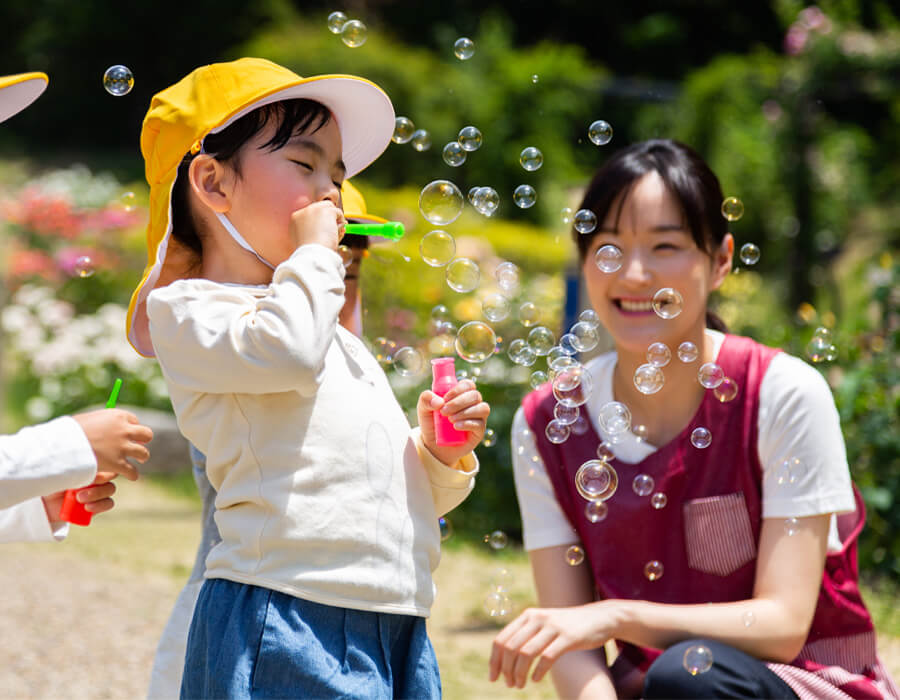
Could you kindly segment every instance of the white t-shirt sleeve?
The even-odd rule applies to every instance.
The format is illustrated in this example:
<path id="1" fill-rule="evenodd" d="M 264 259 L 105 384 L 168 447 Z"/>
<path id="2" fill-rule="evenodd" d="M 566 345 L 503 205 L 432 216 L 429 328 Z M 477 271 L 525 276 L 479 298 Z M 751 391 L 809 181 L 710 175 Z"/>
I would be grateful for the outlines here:
<path id="1" fill-rule="evenodd" d="M 42 498 L 33 498 L 11 507 L 0 510 L 0 544 L 16 542 L 54 542 L 63 540 L 68 533 L 69 523 L 49 522 Z"/>
<path id="2" fill-rule="evenodd" d="M 90 484 L 96 475 L 97 467 L 96 459 L 88 439 L 79 424 L 70 416 L 63 416 L 42 424 L 24 428 L 14 435 L 0 437 L 0 509 L 9 507 L 26 500 L 51 494 L 65 489 L 81 487 Z"/>
<path id="3" fill-rule="evenodd" d="M 513 469 L 516 490 L 523 527 L 524 549 L 528 551 L 562 545 L 571 545 L 579 542 L 579 538 L 559 504 L 553 487 L 524 414 L 524 409 L 520 406 L 513 419 L 511 434 Z"/>
<path id="4" fill-rule="evenodd" d="M 828 384 L 819 372 L 800 359 L 781 352 L 772 359 L 761 383 L 758 419 L 758 452 L 764 475 L 762 487 L 762 518 L 802 517 L 830 513 L 851 512 L 855 510 L 855 502 L 838 413 Z"/>

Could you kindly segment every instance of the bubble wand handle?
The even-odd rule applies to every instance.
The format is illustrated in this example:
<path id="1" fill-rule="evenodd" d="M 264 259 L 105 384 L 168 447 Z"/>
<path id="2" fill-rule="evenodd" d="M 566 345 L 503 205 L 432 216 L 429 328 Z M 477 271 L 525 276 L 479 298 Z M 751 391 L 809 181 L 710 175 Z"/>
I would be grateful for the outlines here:
<path id="1" fill-rule="evenodd" d="M 91 486 L 87 486 L 76 489 L 69 489 L 65 491 L 63 503 L 60 510 L 59 517 L 61 521 L 83 526 L 89 525 L 92 517 L 92 513 L 86 510 L 84 504 L 77 501 L 77 494 L 81 491 Z M 106 408 L 114 408 L 116 404 L 118 396 L 122 383 L 122 378 L 117 378 L 106 404 Z"/>
<path id="2" fill-rule="evenodd" d="M 432 391 L 439 396 L 443 397 L 450 389 L 458 383 L 455 373 L 454 357 L 432 358 L 432 370 L 433 374 Z M 457 446 L 465 444 L 468 438 L 468 434 L 455 428 L 449 418 L 438 411 L 433 412 L 434 426 L 437 446 Z"/>
<path id="3" fill-rule="evenodd" d="M 350 223 L 345 226 L 345 233 L 357 235 L 372 235 L 381 237 L 396 241 L 403 237 L 405 233 L 405 226 L 400 222 L 393 221 L 381 224 L 369 223 Z"/>

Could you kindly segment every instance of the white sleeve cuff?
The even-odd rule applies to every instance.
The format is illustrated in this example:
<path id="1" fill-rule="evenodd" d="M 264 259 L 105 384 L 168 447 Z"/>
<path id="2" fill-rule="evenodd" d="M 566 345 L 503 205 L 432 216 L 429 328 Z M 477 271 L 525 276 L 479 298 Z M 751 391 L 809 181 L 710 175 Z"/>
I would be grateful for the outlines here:
<path id="1" fill-rule="evenodd" d="M 436 458 L 424 444 L 419 427 L 412 428 L 412 437 L 419 457 L 426 471 L 432 490 L 436 513 L 439 517 L 450 511 L 464 501 L 474 487 L 476 475 L 479 469 L 479 464 L 474 452 L 465 455 L 454 465 L 448 466 Z"/>
<path id="2" fill-rule="evenodd" d="M 65 538 L 68 532 L 68 524 L 60 522 L 49 523 L 42 498 L 33 498 L 12 507 L 0 510 L 0 543 L 23 542 L 58 542 Z"/>

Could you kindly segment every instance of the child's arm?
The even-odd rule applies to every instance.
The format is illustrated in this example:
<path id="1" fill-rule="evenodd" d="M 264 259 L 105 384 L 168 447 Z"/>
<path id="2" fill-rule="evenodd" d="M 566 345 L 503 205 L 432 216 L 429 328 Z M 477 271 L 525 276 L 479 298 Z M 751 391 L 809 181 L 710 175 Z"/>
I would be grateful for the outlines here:
<path id="1" fill-rule="evenodd" d="M 134 415 L 126 411 L 105 409 L 69 417 L 61 417 L 40 425 L 24 428 L 13 436 L 0 436 L 0 508 L 7 508 L 18 503 L 66 489 L 84 486 L 95 478 L 99 466 L 103 470 L 121 474 L 132 480 L 137 478 L 137 470 L 125 459 L 130 456 L 144 462 L 149 454 L 142 443 L 148 442 L 152 436 L 150 429 L 140 425 Z"/>
<path id="2" fill-rule="evenodd" d="M 421 393 L 417 405 L 417 410 L 420 432 L 417 436 L 417 448 L 430 478 L 436 513 L 440 516 L 454 508 L 465 499 L 473 487 L 478 464 L 473 451 L 483 438 L 490 409 L 471 380 L 463 380 L 447 392 L 443 398 L 428 390 Z M 433 415 L 437 411 L 448 417 L 457 429 L 469 433 L 468 438 L 464 444 L 457 446 L 437 446 Z"/>
<path id="3" fill-rule="evenodd" d="M 265 296 L 252 296 L 246 288 L 225 286 L 200 280 L 181 282 L 153 291 L 148 298 L 147 306 L 154 349 L 169 382 L 189 391 L 212 393 L 274 393 L 293 389 L 313 394 L 318 385 L 326 354 L 335 334 L 339 312 L 344 301 L 343 266 L 339 254 L 323 245 L 302 245 L 275 270 L 272 281 Z"/>

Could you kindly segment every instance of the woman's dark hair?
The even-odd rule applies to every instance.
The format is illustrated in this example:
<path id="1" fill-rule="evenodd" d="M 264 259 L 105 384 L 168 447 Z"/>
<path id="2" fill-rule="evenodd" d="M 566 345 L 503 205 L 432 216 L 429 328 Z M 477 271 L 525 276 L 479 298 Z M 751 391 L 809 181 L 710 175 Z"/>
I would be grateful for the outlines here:
<path id="1" fill-rule="evenodd" d="M 670 139 L 654 139 L 636 143 L 617 152 L 598 170 L 589 184 L 579 208 L 592 210 L 597 217 L 598 225 L 602 224 L 619 195 L 627 193 L 641 177 L 652 171 L 657 172 L 669 190 L 679 202 L 687 225 L 698 248 L 712 255 L 728 232 L 727 223 L 720 211 L 723 195 L 718 179 L 703 159 L 689 146 Z M 573 236 L 583 262 L 597 232 L 582 234 L 573 229 Z M 707 312 L 707 327 L 727 332 L 725 323 L 711 312 Z M 618 202 L 616 217 L 617 223 L 626 196 L 622 196 Z"/>
<path id="2" fill-rule="evenodd" d="M 241 117 L 220 132 L 207 135 L 203 142 L 203 151 L 222 163 L 229 163 L 240 177 L 240 149 L 274 120 L 277 125 L 274 135 L 259 148 L 274 151 L 282 148 L 295 135 L 308 132 L 314 133 L 328 123 L 332 116 L 329 110 L 319 102 L 306 99 L 294 99 L 272 103 L 258 108 Z M 195 262 L 199 262 L 202 255 L 202 243 L 189 206 L 189 186 L 188 170 L 195 155 L 188 152 L 181 161 L 173 188 L 171 205 L 172 215 L 173 237 L 195 254 Z"/>

